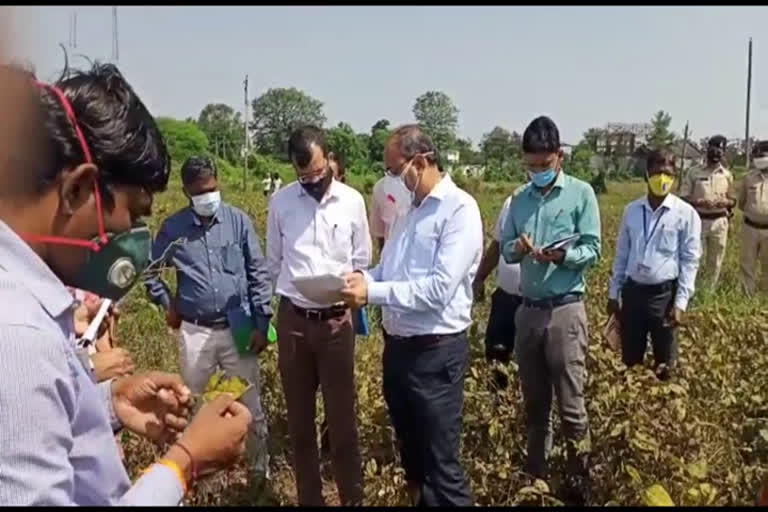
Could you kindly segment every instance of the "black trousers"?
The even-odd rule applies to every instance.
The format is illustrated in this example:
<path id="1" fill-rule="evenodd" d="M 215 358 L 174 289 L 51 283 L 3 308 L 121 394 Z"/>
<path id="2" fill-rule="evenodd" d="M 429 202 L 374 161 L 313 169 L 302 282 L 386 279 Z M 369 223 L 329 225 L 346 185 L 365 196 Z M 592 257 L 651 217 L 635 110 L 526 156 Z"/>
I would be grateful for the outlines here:
<path id="1" fill-rule="evenodd" d="M 420 506 L 471 506 L 473 502 L 468 479 L 459 461 L 460 434 L 462 425 L 463 385 L 468 363 L 469 351 L 467 333 L 462 333 L 440 337 L 439 341 L 426 343 L 416 338 L 394 338 L 385 333 L 385 347 L 383 357 L 383 391 L 393 425 L 400 444 L 400 453 L 407 480 L 420 486 L 421 498 Z"/>
<path id="2" fill-rule="evenodd" d="M 485 339 L 486 358 L 491 359 L 496 359 L 507 363 L 513 351 L 516 332 L 515 315 L 518 308 L 522 303 L 522 296 L 510 294 L 498 287 L 491 296 L 491 304 Z M 497 353 L 491 349 L 496 346 L 504 346 L 507 353 Z"/>
<path id="3" fill-rule="evenodd" d="M 624 363 L 629 366 L 643 363 L 647 346 L 647 340 L 650 333 L 655 366 L 664 363 L 668 366 L 673 366 L 677 359 L 678 350 L 675 329 L 665 326 L 665 318 L 673 306 L 677 288 L 676 280 L 654 285 L 642 285 L 629 279 L 622 289 L 622 308 L 620 317 L 622 345 L 622 355 Z"/>

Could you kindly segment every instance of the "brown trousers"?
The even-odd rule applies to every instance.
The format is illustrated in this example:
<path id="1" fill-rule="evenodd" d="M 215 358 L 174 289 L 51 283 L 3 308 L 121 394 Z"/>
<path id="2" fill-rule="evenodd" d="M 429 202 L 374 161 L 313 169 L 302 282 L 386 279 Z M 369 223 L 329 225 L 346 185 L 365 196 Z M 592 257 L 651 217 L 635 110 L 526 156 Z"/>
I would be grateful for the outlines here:
<path id="1" fill-rule="evenodd" d="M 316 425 L 316 395 L 319 384 L 322 392 L 330 439 L 332 467 L 342 505 L 360 505 L 363 497 L 363 475 L 358 439 L 354 374 L 354 333 L 349 311 L 344 316 L 323 321 L 307 319 L 298 314 L 288 299 L 282 298 L 278 315 L 278 334 L 279 368 L 286 401 L 289 435 L 291 440 L 299 506 L 324 506 L 320 472 Z"/>

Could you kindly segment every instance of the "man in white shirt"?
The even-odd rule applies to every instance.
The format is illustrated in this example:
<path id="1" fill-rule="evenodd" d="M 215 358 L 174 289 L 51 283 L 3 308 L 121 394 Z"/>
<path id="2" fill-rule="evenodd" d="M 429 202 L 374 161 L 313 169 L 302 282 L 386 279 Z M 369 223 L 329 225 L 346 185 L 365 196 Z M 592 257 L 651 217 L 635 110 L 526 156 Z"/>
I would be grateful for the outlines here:
<path id="1" fill-rule="evenodd" d="M 384 243 L 389 237 L 396 219 L 408 213 L 411 203 L 411 194 L 400 179 L 386 175 L 374 185 L 372 192 L 372 207 L 370 215 L 370 223 L 371 235 L 377 242 L 379 249 L 383 249 Z"/>
<path id="2" fill-rule="evenodd" d="M 334 179 L 330 168 L 324 133 L 320 128 L 305 126 L 294 131 L 289 140 L 289 156 L 297 172 L 297 181 L 281 189 L 272 199 L 269 210 L 267 233 L 267 258 L 269 270 L 281 299 L 277 323 L 280 374 L 286 401 L 288 425 L 293 451 L 299 505 L 323 506 L 316 427 L 316 393 L 319 384 L 323 394 L 325 414 L 329 425 L 333 468 L 342 505 L 360 505 L 363 497 L 362 468 L 359 449 L 355 406 L 356 396 L 354 377 L 354 335 L 350 310 L 342 303 L 317 303 L 303 296 L 292 283 L 297 278 L 349 272 L 367 267 L 370 261 L 371 245 L 364 200 L 357 191 Z"/>
<path id="3" fill-rule="evenodd" d="M 279 174 L 280 173 L 274 172 L 272 175 L 272 185 L 271 183 L 272 191 L 272 193 L 273 197 L 282 186 L 282 180 Z"/>
<path id="4" fill-rule="evenodd" d="M 490 361 L 508 362 L 514 348 L 515 326 L 515 314 L 522 301 L 520 293 L 520 263 L 512 264 L 506 263 L 501 255 L 499 241 L 514 193 L 505 200 L 495 226 L 494 238 L 486 250 L 480 263 L 473 285 L 474 299 L 482 302 L 485 298 L 485 281 L 492 271 L 498 266 L 497 280 L 497 287 L 491 298 L 491 306 L 485 338 L 485 348 L 486 358 Z M 503 388 L 507 386 L 506 375 L 500 372 L 495 375 L 495 381 L 498 387 Z"/>
<path id="5" fill-rule="evenodd" d="M 267 175 L 263 180 L 262 178 L 263 193 L 264 197 L 265 197 L 269 196 L 270 192 L 272 189 L 272 179 L 271 175 L 267 174 Z"/>
<path id="6" fill-rule="evenodd" d="M 701 220 L 695 209 L 688 203 L 670 193 L 675 180 L 674 155 L 665 150 L 657 150 L 648 155 L 648 195 L 629 204 L 625 210 L 619 233 L 609 293 L 608 312 L 619 316 L 621 328 L 623 362 L 628 366 L 642 364 L 650 334 L 657 374 L 660 379 L 669 379 L 669 369 L 674 366 L 677 356 L 675 329 L 682 321 L 683 314 L 694 291 L 695 281 L 701 255 Z"/>
<path id="7" fill-rule="evenodd" d="M 391 237 L 384 248 L 380 264 L 368 273 L 356 272 L 345 276 L 347 283 L 342 293 L 351 307 L 359 307 L 367 303 L 382 306 L 385 347 L 383 357 L 383 385 L 385 398 L 396 433 L 401 442 L 401 456 L 411 497 L 419 506 L 471 506 L 473 501 L 468 480 L 459 460 L 459 450 L 462 416 L 464 375 L 468 365 L 468 346 L 467 329 L 471 323 L 472 283 L 482 252 L 482 223 L 477 203 L 470 195 L 456 186 L 448 175 L 439 174 L 435 144 L 417 125 L 407 125 L 395 130 L 387 144 L 384 157 L 388 175 L 399 177 L 414 195 L 414 207 L 396 222 Z"/>

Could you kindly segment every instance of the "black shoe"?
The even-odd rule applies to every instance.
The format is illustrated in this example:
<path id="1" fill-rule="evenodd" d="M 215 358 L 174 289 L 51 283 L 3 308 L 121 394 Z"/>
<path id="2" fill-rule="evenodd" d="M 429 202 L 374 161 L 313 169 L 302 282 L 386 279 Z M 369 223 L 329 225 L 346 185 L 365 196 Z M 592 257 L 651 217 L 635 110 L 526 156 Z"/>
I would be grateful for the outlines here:
<path id="1" fill-rule="evenodd" d="M 509 362 L 510 358 L 510 352 L 506 346 L 502 344 L 496 344 L 491 346 L 486 349 L 486 358 L 490 361 L 498 361 L 505 364 Z"/>
<path id="2" fill-rule="evenodd" d="M 589 477 L 584 475 L 568 475 L 566 478 L 563 493 L 564 502 L 568 506 L 590 506 L 591 500 L 591 482 Z"/>

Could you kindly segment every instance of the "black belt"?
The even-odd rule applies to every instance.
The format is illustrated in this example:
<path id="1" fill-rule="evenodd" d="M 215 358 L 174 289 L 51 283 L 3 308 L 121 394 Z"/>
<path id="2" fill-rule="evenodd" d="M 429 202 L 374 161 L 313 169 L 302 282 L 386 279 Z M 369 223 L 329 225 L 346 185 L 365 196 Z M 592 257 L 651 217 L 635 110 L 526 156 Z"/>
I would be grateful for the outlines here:
<path id="1" fill-rule="evenodd" d="M 660 294 L 675 289 L 677 285 L 677 279 L 655 284 L 645 284 L 639 283 L 629 278 L 626 282 L 624 286 L 625 289 L 630 288 L 653 294 Z"/>
<path id="2" fill-rule="evenodd" d="M 229 328 L 229 324 L 227 319 L 218 319 L 214 320 L 206 319 L 194 319 L 182 318 L 183 321 L 197 326 L 214 329 L 220 330 Z"/>
<path id="3" fill-rule="evenodd" d="M 532 300 L 524 297 L 523 300 L 523 305 L 526 307 L 538 309 L 553 309 L 557 307 L 582 301 L 582 294 L 578 293 L 571 293 L 547 299 Z"/>
<path id="4" fill-rule="evenodd" d="M 699 213 L 700 218 L 703 220 L 717 220 L 721 218 L 728 217 L 728 213 L 727 212 L 723 212 L 721 213 Z"/>
<path id="5" fill-rule="evenodd" d="M 435 347 L 454 340 L 467 331 L 461 331 L 456 333 L 444 334 L 431 334 L 408 336 L 399 336 L 391 335 L 384 331 L 384 335 L 385 343 L 393 344 L 399 347 L 406 348 L 419 351 Z"/>
<path id="6" fill-rule="evenodd" d="M 751 220 L 747 217 L 744 217 L 744 220 L 745 224 L 755 229 L 761 230 L 765 230 L 768 229 L 768 224 L 762 224 L 755 222 Z"/>
<path id="7" fill-rule="evenodd" d="M 317 309 L 306 309 L 296 305 L 291 302 L 290 303 L 298 315 L 306 319 L 316 321 L 324 321 L 344 316 L 350 309 L 345 306 L 332 306 L 327 308 Z"/>

